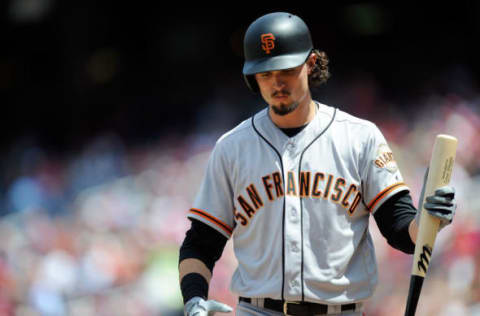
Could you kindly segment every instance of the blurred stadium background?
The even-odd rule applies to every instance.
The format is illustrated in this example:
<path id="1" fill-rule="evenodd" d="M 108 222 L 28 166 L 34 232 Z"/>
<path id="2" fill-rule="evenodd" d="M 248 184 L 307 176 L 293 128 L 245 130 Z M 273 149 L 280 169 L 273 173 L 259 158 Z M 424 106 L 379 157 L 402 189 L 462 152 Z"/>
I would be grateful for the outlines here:
<path id="1" fill-rule="evenodd" d="M 300 14 L 311 28 L 315 46 L 330 56 L 332 77 L 327 85 L 313 92 L 316 99 L 377 123 L 388 140 L 416 200 L 436 133 L 450 133 L 460 140 L 453 180 L 460 203 L 454 223 L 438 236 L 430 269 L 421 296 L 417 315 L 480 315 L 480 65 L 480 1 L 467 1 L 439 4 L 339 1 L 294 7 L 248 8 L 238 4 L 213 9 L 176 6 L 160 9 L 159 4 L 97 1 L 7 0 L 0 2 L 0 92 L 3 111 L 0 138 L 0 315 L 183 315 L 177 275 L 178 248 L 189 225 L 186 214 L 202 176 L 208 155 L 217 137 L 264 106 L 260 98 L 250 93 L 242 81 L 242 36 L 250 22 L 264 13 L 279 10 Z M 371 232 L 375 240 L 380 276 L 379 288 L 367 306 L 367 316 L 403 315 L 412 258 L 389 248 L 372 221 Z M 234 306 L 237 299 L 228 290 L 235 260 L 229 243 L 215 269 L 209 295 Z"/>

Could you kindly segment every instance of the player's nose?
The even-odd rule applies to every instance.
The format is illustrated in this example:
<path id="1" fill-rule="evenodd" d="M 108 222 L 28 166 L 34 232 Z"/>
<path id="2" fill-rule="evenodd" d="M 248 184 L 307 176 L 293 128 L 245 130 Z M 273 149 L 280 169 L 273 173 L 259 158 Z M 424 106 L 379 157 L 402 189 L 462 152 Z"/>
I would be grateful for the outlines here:
<path id="1" fill-rule="evenodd" d="M 273 87 L 276 88 L 282 88 L 284 87 L 286 83 L 284 79 L 281 75 L 274 75 L 273 78 Z"/>

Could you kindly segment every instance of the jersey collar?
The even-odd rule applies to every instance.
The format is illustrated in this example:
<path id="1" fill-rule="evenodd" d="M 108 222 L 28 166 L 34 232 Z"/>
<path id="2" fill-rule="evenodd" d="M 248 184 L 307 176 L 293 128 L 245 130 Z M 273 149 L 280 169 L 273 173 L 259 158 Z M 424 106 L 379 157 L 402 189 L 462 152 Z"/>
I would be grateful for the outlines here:
<path id="1" fill-rule="evenodd" d="M 336 109 L 315 101 L 318 106 L 318 109 L 312 121 L 300 132 L 291 138 L 286 135 L 273 122 L 268 114 L 268 107 L 267 107 L 256 114 L 252 117 L 252 124 L 255 130 L 276 148 L 279 152 L 283 152 L 287 145 L 288 144 L 293 144 L 298 150 L 302 150 L 325 132 L 330 126 L 335 115 Z"/>

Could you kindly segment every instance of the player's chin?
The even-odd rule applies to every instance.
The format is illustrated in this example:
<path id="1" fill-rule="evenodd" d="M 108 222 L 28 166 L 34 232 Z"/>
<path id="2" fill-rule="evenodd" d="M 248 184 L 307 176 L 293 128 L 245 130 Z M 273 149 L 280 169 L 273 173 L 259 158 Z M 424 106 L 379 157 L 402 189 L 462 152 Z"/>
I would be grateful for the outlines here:
<path id="1" fill-rule="evenodd" d="M 293 103 L 285 104 L 286 103 L 282 103 L 277 105 L 276 104 L 272 104 L 270 105 L 274 113 L 281 116 L 286 115 L 292 112 L 297 108 L 297 104 Z"/>
<path id="2" fill-rule="evenodd" d="M 270 100 L 269 104 L 278 108 L 289 108 L 293 102 L 288 98 L 290 97 L 274 97 Z"/>

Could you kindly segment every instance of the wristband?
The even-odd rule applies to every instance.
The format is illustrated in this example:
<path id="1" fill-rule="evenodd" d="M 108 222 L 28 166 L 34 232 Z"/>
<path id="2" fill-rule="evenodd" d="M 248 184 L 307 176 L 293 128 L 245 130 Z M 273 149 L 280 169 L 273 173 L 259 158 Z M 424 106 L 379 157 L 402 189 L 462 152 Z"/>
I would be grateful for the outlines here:
<path id="1" fill-rule="evenodd" d="M 181 290 L 183 298 L 184 304 L 194 297 L 197 296 L 207 299 L 208 295 L 209 284 L 205 278 L 201 274 L 197 273 L 189 273 L 182 278 L 180 285 Z"/>

